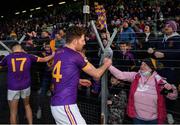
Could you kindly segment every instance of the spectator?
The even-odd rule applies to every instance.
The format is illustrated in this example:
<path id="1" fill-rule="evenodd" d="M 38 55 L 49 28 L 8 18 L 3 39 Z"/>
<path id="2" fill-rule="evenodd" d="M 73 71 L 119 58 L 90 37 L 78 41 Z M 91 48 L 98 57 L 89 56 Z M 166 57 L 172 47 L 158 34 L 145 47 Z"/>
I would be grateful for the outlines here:
<path id="1" fill-rule="evenodd" d="M 163 41 L 159 43 L 161 44 L 159 45 L 158 46 L 158 50 L 155 51 L 151 48 L 150 47 L 149 52 L 153 54 L 157 59 L 161 59 L 162 62 L 164 66 L 163 69 L 160 70 L 160 74 L 166 77 L 168 81 L 169 81 L 172 83 L 177 83 L 180 81 L 179 76 L 179 74 L 180 70 L 176 67 L 179 67 L 180 53 L 178 52 L 180 49 L 180 45 L 179 41 L 180 39 L 180 35 L 176 32 L 177 30 L 177 25 L 175 21 L 171 20 L 169 21 L 167 21 L 165 25 L 164 32 L 165 32 Z M 171 101 L 167 99 L 167 103 L 169 111 L 170 110 L 174 110 L 174 101 Z M 171 113 L 167 115 L 172 117 L 172 115 Z M 177 84 L 176 86 L 178 86 Z"/>
<path id="2" fill-rule="evenodd" d="M 38 105 L 39 103 L 37 112 L 36 116 L 38 120 L 39 119 L 41 118 L 42 110 L 42 105 L 44 104 L 43 99 L 44 101 L 44 97 L 45 99 L 47 94 L 49 96 L 51 95 L 50 91 L 51 79 L 52 79 L 51 72 L 52 72 L 51 70 L 53 62 L 52 58 L 51 60 L 49 60 L 43 68 L 44 69 L 42 73 L 42 77 L 41 81 L 40 90 L 38 92 L 39 94 Z M 42 54 L 44 57 L 48 56 L 52 54 L 52 50 L 50 49 L 50 45 L 48 43 L 44 43 L 44 50 L 46 51 L 42 52 Z"/>
<path id="3" fill-rule="evenodd" d="M 179 67 L 179 63 L 178 60 L 180 59 L 180 55 L 178 51 L 179 51 L 180 47 L 179 41 L 180 39 L 180 35 L 175 31 L 177 31 L 177 27 L 176 22 L 171 20 L 171 21 L 166 22 L 166 24 L 164 30 L 164 36 L 163 41 L 159 43 L 157 50 L 154 51 L 152 48 L 149 48 L 148 53 L 152 54 L 158 59 L 163 59 L 164 68 L 162 72 L 162 75 L 166 77 L 168 81 L 170 81 L 172 83 L 176 83 L 179 81 L 175 78 L 178 78 L 178 74 L 175 73 L 175 68 L 171 68 L 171 69 L 168 67 Z M 161 50 L 163 51 L 160 51 Z M 175 76 L 177 77 L 174 77 Z"/>
<path id="4" fill-rule="evenodd" d="M 166 117 L 166 110 L 164 97 L 166 97 L 172 99 L 176 99 L 177 97 L 177 90 L 175 86 L 168 83 L 159 75 L 157 73 L 155 70 L 156 68 L 156 64 L 153 60 L 149 59 L 144 59 L 146 60 L 143 60 L 139 70 L 138 72 L 123 72 L 119 70 L 112 66 L 109 67 L 109 71 L 118 79 L 125 81 L 132 82 L 128 101 L 127 112 L 129 117 L 133 118 L 134 125 L 135 124 L 155 124 L 159 123 L 160 124 L 165 123 Z M 168 91 L 168 93 L 163 92 L 164 90 Z M 173 91 L 169 92 L 169 90 Z M 106 60 L 105 58 L 104 63 Z"/>
<path id="5" fill-rule="evenodd" d="M 65 45 L 65 41 L 64 37 L 65 33 L 64 33 L 63 29 L 59 30 L 55 35 L 55 39 L 51 40 L 50 43 L 50 44 L 52 51 L 55 51 L 57 48 L 62 47 Z"/>
<path id="6" fill-rule="evenodd" d="M 145 51 L 146 50 L 151 47 L 153 48 L 157 47 L 156 46 L 153 40 L 155 39 L 155 35 L 152 31 L 152 27 L 150 25 L 146 24 L 144 29 L 143 38 L 144 38 L 142 42 L 142 47 Z"/>
<path id="7" fill-rule="evenodd" d="M 134 50 L 136 47 L 136 38 L 134 30 L 130 27 L 129 26 L 128 21 L 124 21 L 123 24 L 122 32 L 120 32 L 120 34 L 118 36 L 117 43 L 124 42 L 129 42 Z"/>
<path id="8" fill-rule="evenodd" d="M 110 34 L 105 31 L 102 31 L 101 35 L 102 43 L 105 49 L 108 45 L 109 40 L 108 42 L 108 35 Z M 111 48 L 112 47 L 109 47 L 105 50 L 107 53 L 106 57 L 107 55 L 112 58 L 113 56 L 113 52 Z M 103 60 L 101 60 L 105 57 L 103 57 L 104 55 L 104 51 L 103 53 L 101 47 L 98 53 L 99 57 L 101 57 L 100 64 L 101 65 Z"/>
<path id="9" fill-rule="evenodd" d="M 110 124 L 122 124 L 125 116 L 125 110 L 127 103 L 127 95 L 125 90 L 124 89 L 124 84 L 125 84 L 124 82 L 117 79 L 113 76 L 111 76 L 111 81 L 110 79 L 111 85 L 109 89 L 109 94 L 110 92 L 109 97 L 107 103 L 109 107 L 109 111 L 108 122 Z"/>
<path id="10" fill-rule="evenodd" d="M 120 51 L 120 56 L 116 58 L 121 59 L 120 64 L 120 65 L 124 66 L 123 70 L 127 71 L 131 71 L 134 70 L 135 66 L 135 61 L 134 54 L 131 52 L 129 43 L 125 42 L 121 42 L 119 45 Z"/>

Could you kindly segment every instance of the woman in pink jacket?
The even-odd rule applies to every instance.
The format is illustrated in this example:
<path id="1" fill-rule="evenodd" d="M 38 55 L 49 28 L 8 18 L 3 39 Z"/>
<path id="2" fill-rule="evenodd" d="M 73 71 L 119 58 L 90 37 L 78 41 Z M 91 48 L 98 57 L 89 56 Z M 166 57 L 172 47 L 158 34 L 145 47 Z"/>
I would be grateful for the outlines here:
<path id="1" fill-rule="evenodd" d="M 129 117 L 133 118 L 134 125 L 135 124 L 160 124 L 165 122 L 167 116 L 166 113 L 166 109 L 164 97 L 174 100 L 177 98 L 177 90 L 175 86 L 168 83 L 167 82 L 164 78 L 157 74 L 156 70 L 155 72 L 156 66 L 156 62 L 152 59 L 147 59 L 143 60 L 139 70 L 138 72 L 125 72 L 121 71 L 113 66 L 109 66 L 109 71 L 117 78 L 121 80 L 127 81 L 132 83 L 131 85 L 128 102 L 127 111 Z"/>

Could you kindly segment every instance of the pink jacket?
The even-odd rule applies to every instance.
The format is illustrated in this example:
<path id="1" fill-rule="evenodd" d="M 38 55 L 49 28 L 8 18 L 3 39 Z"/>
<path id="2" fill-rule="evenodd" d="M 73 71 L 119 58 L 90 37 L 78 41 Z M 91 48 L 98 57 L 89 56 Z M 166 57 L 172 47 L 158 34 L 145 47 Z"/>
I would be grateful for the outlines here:
<path id="1" fill-rule="evenodd" d="M 130 92 L 129 96 L 128 101 L 127 113 L 129 117 L 134 118 L 136 117 L 136 113 L 134 105 L 134 94 L 137 88 L 138 84 L 138 82 L 141 76 L 138 73 L 135 77 L 135 78 L 132 84 L 131 85 Z M 158 96 L 157 105 L 158 118 L 158 122 L 159 124 L 163 124 L 166 119 L 166 110 L 165 101 L 163 95 L 160 94 L 161 87 L 156 84 L 156 88 Z"/>
<path id="2" fill-rule="evenodd" d="M 132 82 L 131 88 L 130 91 L 128 103 L 129 103 L 127 109 L 128 107 L 127 112 L 130 117 L 133 118 L 137 117 L 137 114 L 135 110 L 134 94 L 135 94 L 138 84 L 139 80 L 142 80 L 143 76 L 142 79 L 140 75 L 138 72 L 123 72 L 112 66 L 110 66 L 109 70 L 116 78 L 127 81 Z M 152 80 L 155 81 L 155 88 L 157 92 L 157 104 L 156 109 L 157 107 L 157 113 L 158 123 L 163 123 L 165 121 L 166 117 L 166 109 L 164 100 L 164 96 L 160 94 L 161 88 L 162 87 L 158 84 L 164 83 L 164 80 L 155 72 L 152 78 L 156 80 Z M 173 93 L 169 93 L 166 97 L 173 100 L 176 99 L 177 95 L 177 90 L 174 86 L 173 89 Z"/>

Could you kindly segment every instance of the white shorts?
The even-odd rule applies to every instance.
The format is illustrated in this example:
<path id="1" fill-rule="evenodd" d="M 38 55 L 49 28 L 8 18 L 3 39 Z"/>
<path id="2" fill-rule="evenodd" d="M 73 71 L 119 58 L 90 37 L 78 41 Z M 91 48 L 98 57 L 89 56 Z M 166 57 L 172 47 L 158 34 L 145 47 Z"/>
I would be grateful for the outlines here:
<path id="1" fill-rule="evenodd" d="M 81 115 L 78 107 L 77 104 L 70 104 L 72 105 L 56 106 L 51 106 L 51 111 L 57 125 L 58 124 L 67 124 L 65 125 L 69 124 L 74 125 L 81 124 L 86 125 L 86 123 L 84 119 Z"/>
<path id="2" fill-rule="evenodd" d="M 30 96 L 30 87 L 27 88 L 22 90 L 8 90 L 8 91 L 7 95 L 8 93 L 7 99 L 11 101 L 12 100 L 18 100 L 20 97 L 24 99 L 25 98 L 28 96 Z"/>

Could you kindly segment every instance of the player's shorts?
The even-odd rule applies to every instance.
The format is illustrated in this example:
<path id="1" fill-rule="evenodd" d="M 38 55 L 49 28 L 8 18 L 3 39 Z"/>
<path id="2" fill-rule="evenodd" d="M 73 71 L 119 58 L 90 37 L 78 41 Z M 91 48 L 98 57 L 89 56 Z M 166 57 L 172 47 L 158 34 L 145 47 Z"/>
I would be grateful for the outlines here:
<path id="1" fill-rule="evenodd" d="M 56 106 L 51 106 L 51 111 L 57 125 L 58 124 L 67 124 L 65 125 L 69 124 L 74 125 L 81 124 L 86 125 L 86 123 L 84 119 L 81 115 L 78 107 L 77 104 L 70 104 L 72 105 Z"/>
<path id="2" fill-rule="evenodd" d="M 8 93 L 7 98 L 9 101 L 14 100 L 18 100 L 20 97 L 24 99 L 29 96 L 30 96 L 31 91 L 30 88 L 29 86 L 28 88 L 21 90 L 8 90 L 8 91 L 7 95 Z"/>

